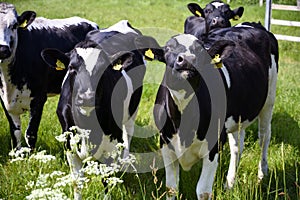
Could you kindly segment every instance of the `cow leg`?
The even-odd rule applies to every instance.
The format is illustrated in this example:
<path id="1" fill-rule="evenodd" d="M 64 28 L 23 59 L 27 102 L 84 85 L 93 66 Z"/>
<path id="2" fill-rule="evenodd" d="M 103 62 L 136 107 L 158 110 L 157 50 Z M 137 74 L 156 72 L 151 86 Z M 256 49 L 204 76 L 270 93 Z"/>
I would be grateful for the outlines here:
<path id="1" fill-rule="evenodd" d="M 1 98 L 0 98 L 2 106 L 4 110 L 6 116 L 8 120 L 10 128 L 10 132 L 12 141 L 12 148 L 15 148 L 20 149 L 21 147 L 21 123 L 20 116 L 18 115 L 13 115 L 9 114 L 6 108 L 5 107 L 3 102 Z"/>
<path id="2" fill-rule="evenodd" d="M 83 174 L 81 170 L 83 165 L 82 161 L 79 156 L 71 151 L 67 151 L 66 154 L 67 160 L 69 164 L 72 180 L 76 181 L 76 182 L 77 183 L 73 184 L 74 188 L 74 200 L 81 200 L 82 198 L 82 196 L 80 188 L 78 188 L 77 182 L 76 180 L 78 180 L 83 177 Z"/>
<path id="3" fill-rule="evenodd" d="M 209 154 L 207 154 L 203 159 L 203 165 L 201 174 L 198 182 L 197 185 L 196 191 L 198 200 L 208 200 L 212 198 L 212 189 L 215 176 L 218 165 L 218 154 L 215 155 L 214 160 L 210 161 L 209 158 Z"/>
<path id="4" fill-rule="evenodd" d="M 270 142 L 271 134 L 271 123 L 272 115 L 273 105 L 266 105 L 260 114 L 258 119 L 259 129 L 258 135 L 259 139 L 259 143 L 261 148 L 261 159 L 258 166 L 258 176 L 259 180 L 262 180 L 265 175 L 267 175 L 268 171 L 268 164 L 267 160 L 268 148 Z"/>
<path id="5" fill-rule="evenodd" d="M 36 98 L 31 101 L 30 108 L 30 118 L 28 127 L 25 134 L 26 135 L 25 138 L 27 144 L 32 150 L 33 148 L 34 150 L 37 139 L 37 134 L 42 115 L 43 107 L 46 101 L 46 97 L 41 97 L 43 98 Z"/>
<path id="6" fill-rule="evenodd" d="M 130 145 L 134 132 L 134 127 L 136 115 L 137 112 L 135 112 L 133 116 L 123 125 L 123 139 L 125 147 L 123 157 L 124 158 L 128 157 L 130 152 Z"/>
<path id="7" fill-rule="evenodd" d="M 261 149 L 261 159 L 258 166 L 258 176 L 259 180 L 263 180 L 262 179 L 268 172 L 268 164 L 267 159 L 268 147 L 270 142 L 271 134 L 271 123 L 273 108 L 275 101 L 276 92 L 277 74 L 277 68 L 278 68 L 273 56 L 271 56 L 272 64 L 272 65 L 269 71 L 269 83 L 268 94 L 265 105 L 264 106 L 261 112 L 258 117 L 258 124 L 259 128 L 258 132 L 259 142 Z"/>
<path id="8" fill-rule="evenodd" d="M 230 161 L 229 168 L 227 176 L 227 182 L 225 188 L 226 186 L 229 190 L 230 189 L 233 187 L 235 180 L 236 172 L 238 167 L 239 161 L 243 151 L 244 145 L 245 130 L 241 130 L 240 132 L 229 133 L 228 136 L 230 148 Z"/>
<path id="9" fill-rule="evenodd" d="M 169 148 L 166 144 L 164 144 L 162 150 L 162 155 L 164 163 L 165 169 L 166 179 L 167 199 L 168 200 L 176 199 L 175 198 L 179 190 L 178 183 L 179 185 L 179 163 L 176 155 L 174 151 L 170 149 Z"/>

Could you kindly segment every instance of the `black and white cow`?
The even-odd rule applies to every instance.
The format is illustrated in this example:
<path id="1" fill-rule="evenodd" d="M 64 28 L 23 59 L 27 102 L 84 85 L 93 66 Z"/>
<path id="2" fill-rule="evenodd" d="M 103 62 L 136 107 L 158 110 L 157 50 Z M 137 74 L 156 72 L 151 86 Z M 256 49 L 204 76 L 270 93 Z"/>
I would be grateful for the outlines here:
<path id="1" fill-rule="evenodd" d="M 63 131 L 67 131 L 70 127 L 75 125 L 85 129 L 91 129 L 90 142 L 97 147 L 91 150 L 96 159 L 102 158 L 106 152 L 112 151 L 117 143 L 123 143 L 125 147 L 124 153 L 124 157 L 128 156 L 131 137 L 133 135 L 135 118 L 142 93 L 142 83 L 146 69 L 142 54 L 136 50 L 134 41 L 141 33 L 137 30 L 132 28 L 127 20 L 123 20 L 109 28 L 97 31 L 93 31 L 88 34 L 86 40 L 77 44 L 71 52 L 65 54 L 55 49 L 47 49 L 43 51 L 42 56 L 49 66 L 56 67 L 56 61 L 60 59 L 68 70 L 63 84 L 58 106 L 57 113 L 61 123 Z M 73 163 L 77 156 L 73 155 L 69 160 L 70 165 Z M 76 165 L 81 166 L 81 160 L 77 160 Z M 80 172 L 74 170 L 75 174 Z"/>
<path id="2" fill-rule="evenodd" d="M 54 19 L 52 20 L 40 17 L 35 19 L 36 14 L 32 11 L 25 11 L 19 17 L 13 4 L 0 3 L 0 90 L 1 102 L 9 123 L 13 147 L 21 148 L 21 126 L 20 115 L 29 109 L 30 113 L 30 119 L 25 138 L 28 146 L 34 149 L 37 138 L 37 133 L 41 118 L 43 107 L 48 95 L 60 93 L 60 89 L 66 70 L 58 71 L 50 70 L 40 56 L 41 51 L 46 48 L 57 48 L 64 52 L 71 50 L 79 41 L 83 40 L 88 32 L 98 28 L 96 24 L 87 20 L 77 17 L 62 19 Z"/>
<path id="3" fill-rule="evenodd" d="M 268 113 L 271 121 L 272 110 L 275 99 L 279 55 L 278 42 L 274 35 L 266 30 L 260 23 L 253 23 L 245 22 L 230 28 L 218 29 L 210 31 L 208 37 L 202 37 L 201 42 L 206 49 L 210 49 L 215 42 L 219 40 L 229 40 L 238 43 L 256 54 L 262 60 L 266 60 L 266 67 L 269 67 L 270 59 L 272 64 L 270 69 L 274 69 L 274 71 L 270 70 L 269 75 L 268 98 L 270 98 L 269 102 L 271 103 Z M 227 131 L 228 134 L 231 156 L 226 185 L 228 188 L 232 188 L 235 181 L 235 177 L 237 168 L 243 149 L 245 133 L 245 129 L 242 128 L 239 132 Z M 258 116 L 259 124 L 259 131 L 258 136 L 261 149 L 261 159 L 258 166 L 258 177 L 260 181 L 268 172 L 267 155 L 271 134 L 270 124 L 263 124 L 266 123 L 270 123 L 270 121 L 264 123 L 264 117 L 262 113 L 262 117 Z M 222 57 L 226 56 L 226 54 L 220 56 Z M 266 54 L 267 51 L 270 54 Z M 235 106 L 236 104 L 231 105 Z"/>
<path id="4" fill-rule="evenodd" d="M 203 35 L 207 34 L 211 30 L 217 28 L 225 28 L 231 26 L 230 19 L 237 20 L 243 15 L 244 9 L 243 7 L 239 7 L 233 10 L 232 11 L 229 5 L 221 1 L 213 1 L 207 5 L 203 10 L 197 3 L 191 3 L 187 5 L 188 8 L 194 16 L 191 16 L 186 19 L 184 25 L 184 33 L 195 35 L 198 39 Z"/>
<path id="5" fill-rule="evenodd" d="M 259 176 L 265 174 L 267 170 L 267 164 L 266 155 L 270 137 L 272 111 L 274 103 L 277 72 L 277 67 L 274 57 L 270 56 L 270 43 L 268 34 L 263 30 L 251 28 L 254 39 L 258 37 L 265 41 L 261 44 L 265 51 L 260 51 L 261 55 L 254 51 L 241 41 L 227 40 L 222 40 L 210 38 L 211 43 L 208 53 L 195 36 L 187 34 L 178 35 L 171 38 L 163 48 L 159 47 L 155 40 L 145 36 L 136 40 L 137 45 L 144 53 L 149 47 L 154 54 L 154 59 L 166 63 L 166 71 L 161 85 L 158 91 L 155 104 L 154 115 L 157 126 L 161 133 L 161 140 L 162 154 L 166 169 L 166 186 L 178 191 L 179 175 L 179 163 L 184 170 L 188 170 L 203 157 L 203 167 L 196 191 L 198 199 L 211 199 L 213 182 L 218 163 L 218 150 L 226 140 L 226 133 L 230 134 L 229 140 L 235 141 L 235 147 L 239 148 L 237 138 L 243 137 L 244 129 L 248 126 L 257 118 L 259 119 L 260 144 L 263 149 L 262 158 L 259 165 Z M 216 67 L 212 66 L 210 56 L 214 57 L 221 54 L 222 63 Z M 209 89 L 218 79 L 219 75 L 222 79 L 224 92 L 222 96 L 222 87 L 216 87 Z M 220 134 L 216 129 L 210 129 L 211 124 L 220 125 Z M 209 77 L 208 69 L 215 70 L 216 76 Z M 232 154 L 236 153 L 238 149 L 231 148 Z M 220 95 L 212 96 L 215 89 Z M 222 123 L 222 112 L 224 112 L 224 123 Z M 225 97 L 225 110 L 222 103 Z M 230 34 L 230 28 L 226 31 Z M 171 194 L 170 199 L 175 198 Z M 214 117 L 215 113 L 220 114 Z"/>

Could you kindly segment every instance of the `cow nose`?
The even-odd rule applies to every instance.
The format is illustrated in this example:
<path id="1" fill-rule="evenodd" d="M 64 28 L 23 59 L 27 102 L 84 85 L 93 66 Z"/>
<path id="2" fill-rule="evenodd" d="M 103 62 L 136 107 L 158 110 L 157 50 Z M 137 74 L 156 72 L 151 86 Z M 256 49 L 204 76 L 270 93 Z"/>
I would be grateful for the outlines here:
<path id="1" fill-rule="evenodd" d="M 4 45 L 0 45 L 0 59 L 5 59 L 11 56 L 11 52 L 8 46 Z"/>
<path id="2" fill-rule="evenodd" d="M 176 61 L 177 65 L 182 66 L 186 63 L 185 58 L 185 56 L 184 55 L 180 55 L 178 56 Z"/>
<path id="3" fill-rule="evenodd" d="M 215 17 L 214 19 L 213 17 L 212 24 L 213 25 L 224 25 L 225 21 L 222 17 Z"/>

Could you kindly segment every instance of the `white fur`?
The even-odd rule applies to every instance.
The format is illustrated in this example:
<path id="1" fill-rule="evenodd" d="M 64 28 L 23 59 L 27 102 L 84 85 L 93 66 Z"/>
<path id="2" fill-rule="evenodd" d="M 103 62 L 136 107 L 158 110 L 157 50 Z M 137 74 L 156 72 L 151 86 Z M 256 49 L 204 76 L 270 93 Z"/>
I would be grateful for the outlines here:
<path id="1" fill-rule="evenodd" d="M 233 27 L 244 28 L 255 28 L 253 26 L 245 25 L 241 23 L 236 25 Z"/>
<path id="2" fill-rule="evenodd" d="M 137 32 L 132 29 L 132 28 L 128 26 L 128 20 L 122 20 L 117 23 L 113 25 L 108 28 L 101 30 L 99 31 L 102 32 L 107 32 L 116 31 L 124 34 L 129 33 L 139 34 Z"/>
<path id="3" fill-rule="evenodd" d="M 193 165 L 203 158 L 203 166 L 201 175 L 198 182 L 196 191 L 197 193 L 198 199 L 205 199 L 201 197 L 207 194 L 211 197 L 213 183 L 215 174 L 218 164 L 218 153 L 212 162 L 208 160 L 209 155 L 208 144 L 206 140 L 200 141 L 195 137 L 191 145 L 187 147 L 181 144 L 180 135 L 176 134 L 169 140 L 175 150 L 170 149 L 167 145 L 163 145 L 162 154 L 166 171 L 166 184 L 167 188 L 172 188 L 178 192 L 179 174 L 179 163 L 185 171 L 190 170 Z M 168 199 L 174 199 L 174 196 L 169 195 Z"/>
<path id="4" fill-rule="evenodd" d="M 215 8 L 219 8 L 219 7 L 224 5 L 224 3 L 218 2 L 213 2 L 211 3 Z"/>
<path id="5" fill-rule="evenodd" d="M 89 73 L 91 77 L 92 75 L 92 73 L 95 66 L 96 66 L 97 60 L 101 51 L 101 50 L 94 48 L 76 48 L 76 51 L 78 55 L 82 57 L 86 66 L 86 69 Z"/>
<path id="6" fill-rule="evenodd" d="M 213 161 L 211 161 L 210 162 L 209 157 L 207 154 L 203 159 L 203 163 L 201 175 L 198 181 L 196 191 L 198 200 L 204 200 L 211 199 L 212 195 L 212 188 L 216 172 L 218 165 L 218 154 L 216 154 Z"/>
<path id="7" fill-rule="evenodd" d="M 222 68 L 221 69 L 226 80 L 227 86 L 229 89 L 231 86 L 231 82 L 229 73 L 225 65 L 223 64 L 222 63 Z"/>
<path id="8" fill-rule="evenodd" d="M 187 51 L 185 54 L 190 55 L 195 55 L 191 53 L 189 47 L 193 45 L 194 41 L 198 40 L 195 36 L 188 34 L 181 34 L 183 35 L 179 35 L 174 37 L 177 41 L 180 44 L 185 46 Z"/>
<path id="9" fill-rule="evenodd" d="M 19 90 L 15 85 L 10 82 L 11 78 L 8 71 L 8 66 L 4 66 L 2 65 L 0 69 L 1 71 L 0 75 L 3 87 L 0 91 L 0 95 L 2 99 L 5 106 L 9 113 L 16 115 L 18 115 L 22 114 L 25 110 L 29 110 L 30 106 L 30 103 L 32 99 L 30 96 L 31 92 L 27 87 L 27 85 L 25 85 Z"/>
<path id="10" fill-rule="evenodd" d="M 259 130 L 258 134 L 260 147 L 261 147 L 261 159 L 258 166 L 258 178 L 261 180 L 266 174 L 267 176 L 268 166 L 267 157 L 268 151 L 268 147 L 270 142 L 271 134 L 271 123 L 273 108 L 275 101 L 276 92 L 277 74 L 277 69 L 274 55 L 271 55 L 271 59 L 272 63 L 271 67 L 269 70 L 269 87 L 268 94 L 265 105 L 264 106 L 258 118 Z"/>
<path id="11" fill-rule="evenodd" d="M 88 20 L 76 16 L 74 17 L 67 18 L 61 19 L 48 19 L 43 17 L 39 17 L 34 20 L 27 28 L 28 30 L 39 29 L 39 30 L 43 29 L 47 29 L 58 28 L 64 30 L 66 26 L 67 27 L 68 27 L 72 25 L 78 25 L 81 23 L 85 22 L 92 25 L 95 28 L 99 27 L 97 25 L 97 24 Z"/>
<path id="12" fill-rule="evenodd" d="M 115 140 L 110 141 L 110 136 L 108 135 L 103 134 L 101 143 L 98 148 L 96 153 L 94 154 L 94 158 L 98 159 L 99 160 L 101 158 L 107 158 L 108 156 L 107 152 L 108 153 L 112 153 L 110 152 L 115 151 L 117 150 L 116 146 L 118 142 Z"/>
<path id="13" fill-rule="evenodd" d="M 240 132 L 228 133 L 228 136 L 230 148 L 230 153 L 231 157 L 230 158 L 230 162 L 228 171 L 227 175 L 227 179 L 226 188 L 227 186 L 230 190 L 233 186 L 235 181 L 235 178 L 239 161 L 243 151 L 244 145 L 245 130 L 241 130 Z"/>
<path id="14" fill-rule="evenodd" d="M 179 91 L 173 90 L 168 88 L 169 92 L 170 91 L 172 98 L 177 106 L 180 112 L 183 113 L 184 110 L 189 103 L 192 99 L 195 93 L 192 93 L 189 97 L 185 98 L 184 99 L 186 92 L 185 90 L 181 90 Z"/>

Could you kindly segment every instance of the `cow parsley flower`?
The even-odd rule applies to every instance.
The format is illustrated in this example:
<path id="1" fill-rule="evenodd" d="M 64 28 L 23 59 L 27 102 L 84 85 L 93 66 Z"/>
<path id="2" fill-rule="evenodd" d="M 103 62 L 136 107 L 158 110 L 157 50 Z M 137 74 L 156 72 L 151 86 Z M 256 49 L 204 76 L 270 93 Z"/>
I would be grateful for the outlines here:
<path id="1" fill-rule="evenodd" d="M 52 160 L 55 160 L 56 158 L 55 156 L 51 155 L 45 155 L 46 151 L 44 150 L 42 151 L 32 155 L 29 159 L 34 159 L 41 162 L 46 163 Z"/>

